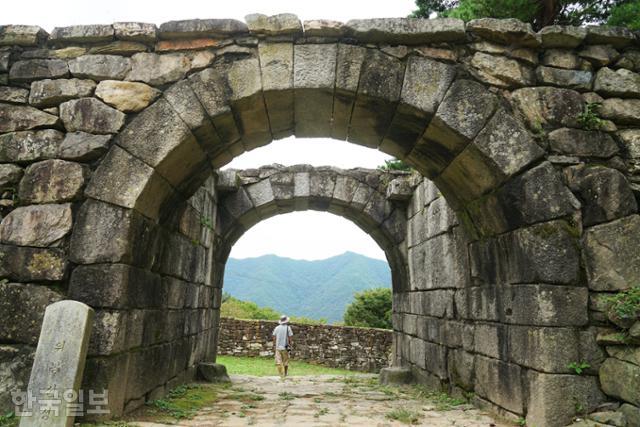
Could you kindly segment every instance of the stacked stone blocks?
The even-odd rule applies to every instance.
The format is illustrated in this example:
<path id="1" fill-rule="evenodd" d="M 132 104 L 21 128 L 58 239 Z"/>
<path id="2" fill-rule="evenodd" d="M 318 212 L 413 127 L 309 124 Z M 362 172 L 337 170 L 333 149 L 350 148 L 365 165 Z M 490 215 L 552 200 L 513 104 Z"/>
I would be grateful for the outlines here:
<path id="1" fill-rule="evenodd" d="M 386 248 L 394 273 L 397 363 L 414 365 L 425 381 L 475 390 L 480 400 L 539 425 L 555 425 L 576 412 L 556 397 L 566 392 L 559 384 L 569 383 L 582 407 L 590 408 L 603 399 L 593 377 L 603 355 L 592 337 L 610 326 L 599 299 L 639 284 L 637 193 L 639 189 L 640 64 L 637 34 L 623 28 L 550 26 L 536 33 L 517 20 L 393 19 L 300 22 L 294 15 L 269 16 L 250 15 L 245 22 L 218 19 L 168 22 L 160 26 L 136 23 L 58 28 L 48 35 L 37 26 L 0 26 L 0 241 L 3 315 L 3 354 L 29 354 L 45 304 L 67 296 L 90 299 L 102 313 L 93 346 L 95 381 L 123 388 L 127 372 L 163 372 L 162 377 L 131 385 L 114 406 L 115 413 L 132 408 L 185 378 L 175 374 L 214 352 L 220 288 L 229 244 L 257 221 L 278 213 L 309 208 L 332 211 L 355 221 Z M 212 173 L 242 153 L 288 135 L 342 138 L 403 158 L 440 190 L 440 200 L 427 180 L 418 186 L 405 215 L 378 191 L 353 190 L 349 178 L 329 171 L 278 173 L 271 179 L 237 187 L 234 204 L 219 209 Z M 640 367 L 613 347 L 604 372 L 637 373 Z M 563 362 L 569 356 L 594 361 L 586 376 L 569 375 Z M 577 342 L 564 357 L 527 356 L 520 349 L 543 341 L 542 353 L 564 354 L 564 342 Z M 142 324 L 143 344 L 124 344 L 116 332 L 126 319 L 128 340 Z M 637 409 L 637 402 L 614 387 L 604 386 L 608 393 Z M 201 297 L 182 303 L 180 290 L 170 284 L 181 283 Z M 153 329 L 160 322 L 184 324 L 181 335 L 172 327 Z M 135 320 L 136 310 L 149 311 L 149 321 Z M 116 277 L 116 286 L 105 286 L 105 277 Z M 176 338 L 190 341 L 188 346 L 176 344 Z M 476 334 L 485 334 L 476 349 Z M 86 286 L 91 276 L 99 286 Z M 314 197 L 303 197 L 313 187 Z"/>

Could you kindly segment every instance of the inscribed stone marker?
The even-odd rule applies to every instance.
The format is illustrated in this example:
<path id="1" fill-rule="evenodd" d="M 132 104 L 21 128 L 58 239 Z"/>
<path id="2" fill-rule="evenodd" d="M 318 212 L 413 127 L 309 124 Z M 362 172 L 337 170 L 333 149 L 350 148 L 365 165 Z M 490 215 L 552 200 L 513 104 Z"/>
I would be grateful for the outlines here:
<path id="1" fill-rule="evenodd" d="M 28 388 L 28 392 L 35 398 L 31 411 L 32 416 L 21 416 L 20 427 L 44 426 L 49 427 L 63 426 L 68 427 L 73 426 L 75 414 L 82 411 L 82 405 L 77 403 L 77 397 L 82 378 L 94 315 L 93 309 L 82 303 L 70 300 L 63 300 L 50 305 L 46 309 Z M 28 409 L 23 407 L 23 413 Z"/>

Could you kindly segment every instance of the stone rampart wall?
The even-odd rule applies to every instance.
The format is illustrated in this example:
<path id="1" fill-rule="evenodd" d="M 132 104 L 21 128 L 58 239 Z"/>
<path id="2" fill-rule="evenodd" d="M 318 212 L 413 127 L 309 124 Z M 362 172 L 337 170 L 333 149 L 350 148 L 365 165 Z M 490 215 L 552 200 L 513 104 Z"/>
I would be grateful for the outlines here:
<path id="1" fill-rule="evenodd" d="M 321 325 L 291 324 L 294 343 L 292 355 L 294 359 L 325 366 L 368 372 L 378 372 L 381 368 L 389 366 L 392 346 L 392 331 L 379 329 Z M 218 354 L 223 355 L 248 356 L 274 356 L 272 333 L 278 322 L 227 318 L 220 318 Z"/>

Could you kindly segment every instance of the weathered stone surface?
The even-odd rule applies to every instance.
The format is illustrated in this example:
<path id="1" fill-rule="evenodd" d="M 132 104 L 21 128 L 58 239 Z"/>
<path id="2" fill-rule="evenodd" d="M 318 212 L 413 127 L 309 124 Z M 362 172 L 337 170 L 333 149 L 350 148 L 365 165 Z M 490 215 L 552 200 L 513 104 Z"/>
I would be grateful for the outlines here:
<path id="1" fill-rule="evenodd" d="M 629 99 L 609 98 L 602 101 L 602 104 L 598 110 L 599 115 L 604 118 L 612 120 L 616 123 L 633 125 L 640 124 L 640 100 L 636 99 Z"/>
<path id="2" fill-rule="evenodd" d="M 510 364 L 494 359 L 476 355 L 475 361 L 476 389 L 476 393 L 481 396 L 487 398 L 491 401 L 510 411 L 517 413 L 522 413 L 524 400 L 521 376 L 521 369 L 518 365 Z"/>
<path id="3" fill-rule="evenodd" d="M 37 49 L 25 51 L 21 55 L 22 60 L 23 59 L 73 59 L 85 54 L 87 51 L 87 47 L 75 46 L 66 47 L 57 49 Z"/>
<path id="4" fill-rule="evenodd" d="M 593 411 L 597 406 L 605 401 L 605 397 L 599 389 L 597 379 L 591 376 L 565 375 L 556 375 L 540 373 L 530 370 L 527 374 L 529 383 L 528 409 L 526 421 L 528 425 L 536 426 L 549 425 L 564 425 L 569 424 L 580 408 L 587 413 Z M 576 402 L 579 402 L 579 407 Z"/>
<path id="5" fill-rule="evenodd" d="M 579 156 L 604 158 L 608 158 L 618 153 L 619 149 L 616 143 L 610 135 L 604 132 L 596 131 L 588 131 L 576 129 L 562 128 L 550 132 L 548 136 L 551 150 L 563 154 Z"/>
<path id="6" fill-rule="evenodd" d="M 636 255 L 635 249 L 640 243 L 640 216 L 633 215 L 605 224 L 595 226 L 586 230 L 584 236 L 584 253 L 588 280 L 590 289 L 600 291 L 618 291 L 628 289 L 640 281 L 640 259 Z"/>
<path id="7" fill-rule="evenodd" d="M 533 70 L 527 67 L 516 60 L 505 58 L 501 56 L 495 56 L 480 52 L 476 52 L 472 58 L 470 63 L 472 67 L 472 73 L 476 74 L 480 79 L 486 83 L 500 87 L 508 88 L 532 85 L 535 80 Z"/>
<path id="8" fill-rule="evenodd" d="M 0 86 L 0 102 L 3 102 L 19 104 L 23 104 L 27 103 L 29 96 L 29 91 L 25 89 L 18 88 L 6 86 Z"/>
<path id="9" fill-rule="evenodd" d="M 307 44 L 294 46 L 294 70 L 293 74 L 294 98 L 295 133 L 299 137 L 319 137 L 330 133 L 333 104 L 333 90 L 335 83 L 335 76 L 337 52 L 337 44 Z"/>
<path id="10" fill-rule="evenodd" d="M 55 59 L 34 59 L 32 60 L 24 60 L 16 62 L 12 65 L 9 76 L 10 80 L 16 82 L 28 82 L 40 79 L 49 79 L 64 78 L 69 75 L 69 69 L 66 61 Z"/>
<path id="11" fill-rule="evenodd" d="M 522 46 L 535 47 L 540 45 L 540 39 L 533 31 L 530 24 L 514 19 L 504 19 L 482 18 L 473 20 L 467 23 L 467 30 L 481 37 L 494 42 L 510 45 L 517 45 Z"/>
<path id="12" fill-rule="evenodd" d="M 161 207 L 169 197 L 174 196 L 173 191 L 168 182 L 164 179 L 150 166 L 117 146 L 113 146 L 101 163 L 87 187 L 86 194 L 90 197 L 120 206 L 135 209 L 139 212 L 151 218 L 157 218 Z M 174 172 L 180 174 L 185 173 L 181 170 Z"/>
<path id="13" fill-rule="evenodd" d="M 270 16 L 260 14 L 251 14 L 244 17 L 251 34 L 258 34 L 270 36 L 287 35 L 295 35 L 302 34 L 303 29 L 300 21 L 296 15 L 287 13 Z"/>
<path id="14" fill-rule="evenodd" d="M 160 85 L 176 81 L 182 79 L 190 69 L 190 60 L 183 54 L 173 54 L 159 55 L 152 53 L 139 53 L 132 56 L 131 71 L 126 75 L 126 80 L 131 81 L 140 81 L 152 85 Z"/>
<path id="15" fill-rule="evenodd" d="M 53 282 L 64 280 L 67 264 L 66 255 L 62 249 L 50 249 L 0 245 L 0 276 L 13 280 L 24 282 L 40 282 L 42 281 Z M 19 310 L 24 310 L 23 306 L 18 306 L 9 299 L 8 301 L 15 305 Z"/>
<path id="16" fill-rule="evenodd" d="M 535 143 L 524 126 L 506 111 L 502 110 L 495 115 L 472 143 L 459 155 L 451 163 L 436 180 L 437 183 L 444 184 L 448 191 L 454 193 L 460 200 L 471 201 L 497 186 L 535 160 L 541 157 L 544 152 Z"/>
<path id="17" fill-rule="evenodd" d="M 200 378 L 210 383 L 229 383 L 232 381 L 229 377 L 225 366 L 217 363 L 212 363 L 207 362 L 203 363 L 198 363 L 198 374 Z"/>
<path id="18" fill-rule="evenodd" d="M 98 81 L 103 80 L 123 80 L 132 67 L 131 59 L 125 57 L 114 55 L 105 55 L 97 54 L 95 55 L 84 55 L 69 61 L 69 69 L 74 77 L 82 78 L 86 78 Z"/>
<path id="19" fill-rule="evenodd" d="M 11 393 L 26 389 L 33 360 L 34 351 L 33 347 L 25 345 L 9 345 L 0 345 L 0 377 L 4 387 L 2 392 L 0 392 L 0 407 L 9 408 L 13 405 Z"/>
<path id="20" fill-rule="evenodd" d="M 68 101 L 60 105 L 60 116 L 68 132 L 80 131 L 98 134 L 106 134 L 117 133 L 124 124 L 125 114 L 115 109 L 110 107 L 94 98 L 80 98 L 82 99 Z"/>
<path id="21" fill-rule="evenodd" d="M 586 36 L 587 32 L 585 28 L 572 26 L 564 26 L 555 25 L 542 28 L 538 33 L 541 38 L 542 47 L 551 47 L 574 48 L 580 45 Z"/>
<path id="22" fill-rule="evenodd" d="M 453 67 L 427 58 L 415 57 L 410 57 L 407 62 L 400 100 L 402 106 L 409 107 L 411 111 L 405 111 L 405 114 L 410 114 L 423 115 L 429 117 L 435 114 L 437 108 L 444 97 L 447 90 L 455 76 L 455 71 Z"/>
<path id="23" fill-rule="evenodd" d="M 580 68 L 582 60 L 573 51 L 561 49 L 548 49 L 543 52 L 542 64 L 546 66 L 567 69 L 576 69 Z"/>
<path id="24" fill-rule="evenodd" d="M 619 411 L 624 415 L 627 422 L 627 426 L 630 427 L 640 426 L 640 409 L 638 406 L 634 406 L 626 403 L 623 403 L 619 409 Z"/>
<path id="25" fill-rule="evenodd" d="M 502 173 L 506 176 L 513 175 L 535 160 L 543 156 L 543 150 L 538 147 L 529 133 L 520 121 L 501 108 L 491 119 L 483 130 L 477 136 L 473 143 L 487 158 L 496 163 Z"/>
<path id="26" fill-rule="evenodd" d="M 115 309 L 136 308 L 160 308 L 168 304 L 170 292 L 165 286 L 159 275 L 139 268 L 124 264 L 119 264 L 103 263 L 105 264 L 82 265 L 75 268 L 70 278 L 69 293 L 70 297 L 95 307 Z M 182 286 L 182 303 L 172 308 L 184 308 L 184 282 L 171 278 Z"/>
<path id="27" fill-rule="evenodd" d="M 229 41 L 222 41 L 215 39 L 203 38 L 205 39 L 187 39 L 165 40 L 161 40 L 156 43 L 155 52 L 158 53 L 195 50 L 200 50 L 208 48 L 219 48 Z M 205 51 L 198 52 L 201 55 L 209 52 L 212 62 L 214 53 Z M 195 68 L 204 68 L 207 64 L 194 67 Z M 230 45 L 230 49 L 234 47 L 234 45 Z M 218 53 L 222 54 L 224 53 L 220 52 Z"/>
<path id="28" fill-rule="evenodd" d="M 587 29 L 586 42 L 590 44 L 609 44 L 617 48 L 624 47 L 634 42 L 636 38 L 632 30 L 624 27 L 602 26 L 589 26 Z"/>
<path id="29" fill-rule="evenodd" d="M 465 38 L 464 21 L 457 19 L 449 18 L 427 19 L 395 18 L 378 18 L 373 19 L 350 20 L 345 25 L 346 34 L 359 40 L 372 43 L 383 42 L 391 44 L 404 44 L 408 45 L 460 41 Z"/>
<path id="30" fill-rule="evenodd" d="M 583 203 L 583 225 L 588 226 L 609 221 L 627 216 L 637 212 L 637 203 L 630 186 L 623 174 L 616 170 L 604 167 L 589 167 L 585 168 L 575 167 L 567 173 L 569 187 L 578 194 Z"/>
<path id="31" fill-rule="evenodd" d="M 20 200 L 24 203 L 56 203 L 76 200 L 81 197 L 83 188 L 87 177 L 87 172 L 83 166 L 77 163 L 69 162 L 61 160 L 46 160 L 30 165 L 26 170 L 23 178 L 20 184 L 19 193 Z"/>
<path id="32" fill-rule="evenodd" d="M 46 127 L 52 127 L 57 125 L 59 121 L 58 117 L 44 112 L 35 108 L 27 106 L 20 106 L 9 104 L 0 103 L 0 133 L 34 129 Z"/>
<path id="33" fill-rule="evenodd" d="M 359 40 L 372 43 L 383 42 L 393 44 L 420 44 L 459 41 L 465 39 L 464 24 L 463 20 L 450 18 L 426 19 L 396 18 L 378 18 L 376 19 L 355 19 L 348 21 L 345 25 L 346 34 Z"/>
<path id="34" fill-rule="evenodd" d="M 22 207 L 18 207 L 3 219 L 0 225 L 0 239 L 2 243 L 24 246 L 41 247 L 46 247 L 55 244 L 71 231 L 72 221 L 71 204 L 50 204 L 48 205 L 38 205 Z"/>
<path id="35" fill-rule="evenodd" d="M 640 159 L 640 129 L 626 129 L 618 132 L 617 135 L 622 143 L 623 147 L 622 153 L 625 158 L 631 160 L 635 160 Z"/>
<path id="36" fill-rule="evenodd" d="M 605 425 L 622 426 L 626 426 L 627 423 L 624 414 L 620 413 L 622 412 L 605 411 L 589 414 L 589 419 Z"/>
<path id="37" fill-rule="evenodd" d="M 61 132 L 53 130 L 44 130 L 40 131 L 32 131 L 16 132 L 0 135 L 0 162 L 30 162 L 55 158 L 59 147 L 62 142 L 64 136 Z"/>
<path id="38" fill-rule="evenodd" d="M 320 19 L 322 20 L 307 20 L 303 22 L 304 32 L 305 36 L 312 37 L 341 37 L 345 32 L 345 28 L 343 23 L 338 21 L 328 20 Z"/>
<path id="39" fill-rule="evenodd" d="M 509 181 L 493 195 L 488 196 L 488 200 L 481 200 L 474 202 L 468 206 L 473 215 L 479 229 L 484 233 L 493 234 L 521 227 L 524 224 L 530 224 L 547 221 L 574 213 L 580 207 L 580 203 L 564 184 L 559 174 L 549 162 L 545 162 L 518 176 Z"/>
<path id="40" fill-rule="evenodd" d="M 592 45 L 583 47 L 578 53 L 579 56 L 589 61 L 593 64 L 599 67 L 605 66 L 613 62 L 620 56 L 619 52 L 612 47 L 608 45 Z"/>
<path id="41" fill-rule="evenodd" d="M 142 251 L 152 253 L 155 248 L 152 230 L 143 226 L 142 218 L 132 210 L 88 198 L 83 204 L 79 211 L 70 248 L 70 260 L 79 264 L 112 263 L 141 263 L 140 256 L 147 257 L 142 253 L 133 253 L 135 245 L 151 245 Z M 132 235 L 138 236 L 141 240 L 135 243 L 128 237 Z"/>
<path id="42" fill-rule="evenodd" d="M 609 358 L 601 365 L 599 372 L 599 378 L 602 389 L 606 394 L 623 400 L 637 406 L 640 406 L 640 396 L 637 392 L 640 388 L 640 366 L 639 366 L 613 358 Z"/>
<path id="43" fill-rule="evenodd" d="M 370 147 L 378 147 L 386 133 L 395 109 L 395 103 L 399 100 L 401 92 L 405 67 L 403 62 L 394 57 L 386 55 L 375 49 L 366 49 L 360 66 L 359 83 L 357 87 L 357 96 L 351 112 L 351 120 L 348 132 L 349 141 Z"/>
<path id="44" fill-rule="evenodd" d="M 458 80 L 452 84 L 423 136 L 423 140 L 417 145 L 416 149 L 422 145 L 421 154 L 428 158 L 423 167 L 436 174 L 440 173 L 453 159 L 478 133 L 485 125 L 493 113 L 497 105 L 497 98 L 478 83 L 470 80 Z M 413 152 L 410 157 L 414 156 Z"/>
<path id="45" fill-rule="evenodd" d="M 3 337 L 11 341 L 33 345 L 37 343 L 45 308 L 50 304 L 63 299 L 62 295 L 44 286 L 19 283 L 0 283 L 0 316 L 3 326 Z"/>
<path id="46" fill-rule="evenodd" d="M 23 175 L 23 169 L 17 165 L 9 164 L 0 164 L 0 189 L 15 188 L 19 182 Z"/>
<path id="47" fill-rule="evenodd" d="M 515 284 L 524 283 L 544 283 L 575 284 L 579 278 L 579 266 L 580 254 L 577 249 L 577 239 L 572 235 L 574 231 L 563 221 L 554 221 L 521 228 L 513 232 L 501 235 L 494 239 L 488 239 L 470 244 L 470 254 L 471 277 L 487 285 L 505 283 Z"/>
<path id="48" fill-rule="evenodd" d="M 159 38 L 165 39 L 182 38 L 217 37 L 243 34 L 248 32 L 247 25 L 240 21 L 229 19 L 195 19 L 191 20 L 171 21 L 161 24 L 158 33 Z"/>
<path id="49" fill-rule="evenodd" d="M 97 85 L 91 80 L 69 79 L 61 79 L 53 80 L 48 79 L 32 82 L 29 97 L 29 103 L 37 107 L 51 107 L 72 99 L 92 96 L 94 90 Z"/>
<path id="50" fill-rule="evenodd" d="M 288 135 L 294 127 L 293 66 L 293 43 L 275 43 L 261 42 L 258 47 L 264 96 L 272 132 L 275 137 Z"/>
<path id="51" fill-rule="evenodd" d="M 115 81 L 113 80 L 106 80 L 99 83 L 96 89 L 96 96 L 108 104 L 126 113 L 131 112 L 137 112 L 143 110 L 159 96 L 161 92 L 143 83 Z"/>
<path id="52" fill-rule="evenodd" d="M 380 372 L 380 383 L 383 385 L 399 385 L 410 384 L 414 381 L 412 373 L 409 368 L 397 367 L 390 367 L 388 368 L 383 368 Z"/>
<path id="53" fill-rule="evenodd" d="M 146 52 L 148 48 L 145 44 L 137 42 L 125 41 L 118 40 L 104 45 L 95 46 L 90 48 L 88 53 L 92 55 L 98 54 L 111 55 L 117 55 L 130 56 L 136 53 Z"/>
<path id="54" fill-rule="evenodd" d="M 220 192 L 230 192 L 237 191 L 240 185 L 239 178 L 237 171 L 232 169 L 227 169 L 218 171 L 216 183 L 216 189 Z"/>
<path id="55" fill-rule="evenodd" d="M 512 100 L 523 114 L 530 128 L 535 129 L 548 126 L 564 126 L 577 127 L 577 117 L 583 112 L 584 102 L 579 93 L 573 90 L 547 87 L 535 87 L 518 89 L 512 93 Z"/>
<path id="56" fill-rule="evenodd" d="M 182 81 L 175 84 L 164 92 L 163 97 L 182 120 L 191 130 L 205 151 L 210 154 L 214 155 L 220 152 L 222 144 L 218 133 L 204 108 L 201 104 L 197 96 L 187 81 Z"/>
<path id="57" fill-rule="evenodd" d="M 116 39 L 128 41 L 148 43 L 155 41 L 157 29 L 155 25 L 156 24 L 132 22 L 120 22 L 112 24 L 112 25 Z"/>
<path id="58" fill-rule="evenodd" d="M 594 84 L 594 90 L 603 96 L 612 97 L 640 97 L 640 74 L 622 68 L 615 71 L 607 67 L 603 67 L 597 73 Z"/>
<path id="59" fill-rule="evenodd" d="M 108 41 L 112 40 L 114 35 L 114 28 L 110 25 L 75 25 L 77 26 L 61 27 L 54 28 L 50 36 L 50 40 L 53 42 L 70 43 L 92 43 Z"/>
<path id="60" fill-rule="evenodd" d="M 96 160 L 107 152 L 111 138 L 111 135 L 96 135 L 83 132 L 68 132 L 65 136 L 58 149 L 58 155 L 61 159 L 73 161 L 86 162 Z"/>
<path id="61" fill-rule="evenodd" d="M 14 45 L 21 46 L 36 46 L 47 38 L 47 33 L 41 28 L 37 26 L 23 25 L 0 25 L 0 46 L 10 46 Z"/>
<path id="62" fill-rule="evenodd" d="M 206 159 L 189 127 L 185 124 L 165 100 L 161 99 L 145 110 L 132 121 L 121 134 L 118 144 L 149 165 L 155 167 L 160 174 L 177 187 L 183 184 L 183 180 L 204 163 Z M 160 132 L 164 135 L 162 139 L 154 137 Z"/>
<path id="63" fill-rule="evenodd" d="M 63 300 L 50 305 L 46 308 L 28 388 L 35 396 L 33 408 L 34 414 L 42 413 L 46 405 L 45 400 L 49 395 L 47 390 L 63 390 L 72 391 L 77 395 L 80 391 L 80 384 L 84 369 L 94 317 L 94 310 L 88 306 L 77 301 Z M 46 420 L 47 425 L 60 426 L 73 423 L 74 417 L 74 408 L 70 405 L 63 405 L 58 411 L 51 414 Z M 40 425 L 42 420 L 39 416 L 22 417 L 21 424 L 27 427 Z"/>
<path id="64" fill-rule="evenodd" d="M 11 55 L 11 51 L 9 50 L 0 50 L 0 73 L 7 73 L 9 70 L 9 64 Z"/>
<path id="65" fill-rule="evenodd" d="M 589 71 L 571 70 L 548 67 L 541 66 L 536 69 L 536 75 L 539 83 L 579 90 L 591 90 L 592 73 Z"/>

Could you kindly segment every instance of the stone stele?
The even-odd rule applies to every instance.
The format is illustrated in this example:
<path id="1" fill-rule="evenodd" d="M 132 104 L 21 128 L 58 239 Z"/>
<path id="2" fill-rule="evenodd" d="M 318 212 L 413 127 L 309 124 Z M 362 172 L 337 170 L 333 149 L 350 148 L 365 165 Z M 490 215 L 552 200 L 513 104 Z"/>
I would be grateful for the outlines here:
<path id="1" fill-rule="evenodd" d="M 69 405 L 76 403 L 85 364 L 91 330 L 93 324 L 94 312 L 90 307 L 77 301 L 63 300 L 49 305 L 46 309 L 28 388 L 35 398 L 32 408 L 23 407 L 20 423 L 20 427 L 53 427 L 73 427 L 75 407 Z M 59 401 L 59 404 L 50 405 L 50 401 Z M 32 416 L 27 416 L 24 412 L 32 412 Z M 45 404 L 44 399 L 49 400 Z"/>

